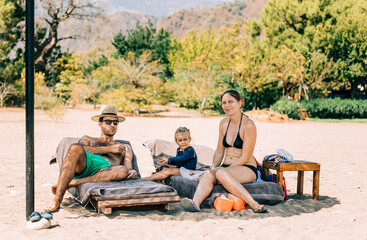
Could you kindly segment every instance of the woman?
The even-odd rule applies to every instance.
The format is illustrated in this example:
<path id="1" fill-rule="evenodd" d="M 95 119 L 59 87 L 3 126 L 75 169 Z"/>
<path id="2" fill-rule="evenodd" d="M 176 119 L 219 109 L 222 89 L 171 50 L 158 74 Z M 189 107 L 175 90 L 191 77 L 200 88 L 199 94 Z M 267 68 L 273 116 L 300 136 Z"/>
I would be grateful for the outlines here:
<path id="1" fill-rule="evenodd" d="M 192 200 L 187 198 L 182 199 L 181 203 L 182 207 L 188 211 L 196 212 L 200 211 L 200 205 L 211 192 L 215 184 L 222 184 L 224 188 L 232 194 L 242 199 L 257 213 L 262 213 L 267 212 L 263 205 L 256 202 L 245 188 L 240 184 L 252 182 L 257 179 L 257 173 L 256 162 L 253 156 L 253 153 L 256 140 L 256 127 L 253 121 L 241 112 L 241 106 L 244 101 L 241 95 L 236 90 L 228 90 L 222 94 L 221 98 L 222 108 L 228 116 L 220 122 L 219 131 L 219 137 L 217 147 L 213 158 L 213 162 L 210 170 L 205 173 L 200 180 L 199 184 Z"/>

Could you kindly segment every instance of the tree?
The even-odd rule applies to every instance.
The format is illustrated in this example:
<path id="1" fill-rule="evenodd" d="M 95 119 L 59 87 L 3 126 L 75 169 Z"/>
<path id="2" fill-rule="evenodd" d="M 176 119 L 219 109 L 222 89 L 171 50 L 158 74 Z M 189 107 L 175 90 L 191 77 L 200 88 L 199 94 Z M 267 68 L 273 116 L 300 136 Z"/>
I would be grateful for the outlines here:
<path id="1" fill-rule="evenodd" d="M 134 53 L 135 57 L 141 56 L 144 51 L 149 52 L 151 56 L 151 61 L 157 61 L 164 66 L 164 72 L 163 77 L 171 77 L 172 75 L 171 69 L 169 67 L 168 53 L 172 48 L 171 44 L 172 38 L 170 33 L 166 30 L 162 28 L 158 31 L 154 28 L 152 23 L 150 21 L 147 26 L 141 26 L 139 22 L 136 23 L 136 29 L 132 29 L 128 30 L 126 36 L 120 32 L 115 35 L 112 43 L 115 47 L 117 51 L 114 55 L 118 57 L 126 58 L 130 52 Z"/>
<path id="2" fill-rule="evenodd" d="M 239 86 L 243 88 L 252 95 L 251 98 L 253 102 L 253 109 L 256 109 L 258 106 L 258 98 L 265 98 L 264 93 L 269 89 L 273 88 L 277 79 L 272 75 L 272 71 L 271 64 L 268 58 L 263 58 L 257 55 L 257 53 L 255 49 L 248 48 L 246 51 L 244 51 L 242 56 L 237 58 L 237 62 L 236 60 L 233 67 L 234 73 L 234 77 Z"/>
<path id="3" fill-rule="evenodd" d="M 75 36 L 65 36 L 59 37 L 58 31 L 60 23 L 64 22 L 71 18 L 82 19 L 92 19 L 99 15 L 100 11 L 96 6 L 91 0 L 40 0 L 41 5 L 45 12 L 45 20 L 48 25 L 48 29 L 40 29 L 37 31 L 39 36 L 38 43 L 36 47 L 36 51 L 38 56 L 35 62 L 35 71 L 40 71 L 44 72 L 46 70 L 46 66 L 52 53 L 56 50 L 59 42 L 65 39 L 71 39 Z"/>
<path id="4" fill-rule="evenodd" d="M 99 98 L 105 103 L 113 104 L 121 110 L 132 112 L 138 116 L 140 108 L 146 107 L 158 100 L 163 83 L 157 75 L 162 71 L 161 67 L 158 63 L 158 61 L 152 61 L 150 52 L 145 51 L 137 58 L 131 51 L 128 55 L 126 59 L 117 59 L 112 57 L 108 59 L 109 63 L 105 66 L 100 67 L 92 72 L 93 79 L 98 79 L 98 82 L 101 89 L 105 89 Z"/>
<path id="5" fill-rule="evenodd" d="M 2 108 L 6 99 L 13 93 L 14 89 L 12 85 L 9 85 L 6 81 L 4 82 L 0 82 L 0 108 Z"/>
<path id="6" fill-rule="evenodd" d="M 344 1 L 337 1 L 327 9 L 332 17 L 317 29 L 315 36 L 315 44 L 320 52 L 327 53 L 328 57 L 334 61 L 334 64 L 338 60 L 337 69 L 339 77 L 335 79 L 341 80 L 344 83 L 345 89 L 350 90 L 352 98 L 357 98 L 363 95 L 367 97 L 366 85 L 367 71 L 367 8 L 367 0 L 361 0 L 357 1 L 349 0 Z M 363 90 L 361 92 L 361 86 Z"/>
<path id="7" fill-rule="evenodd" d="M 334 90 L 338 90 L 343 84 L 339 81 L 333 81 L 337 72 L 338 66 L 340 59 L 336 63 L 325 55 L 321 53 L 314 52 L 309 60 L 305 64 L 304 70 L 301 74 L 301 83 L 299 91 L 300 97 L 302 89 L 305 92 L 306 100 L 308 100 L 308 93 L 316 97 L 319 92 L 323 95 L 327 95 L 328 89 Z"/>
<path id="8" fill-rule="evenodd" d="M 287 47 L 283 45 L 281 48 L 274 52 L 272 56 L 272 65 L 274 69 L 274 73 L 275 77 L 279 78 L 282 85 L 282 89 L 283 97 L 287 97 L 292 95 L 295 88 L 302 85 L 302 79 L 300 78 L 301 74 L 304 70 L 305 59 L 302 54 L 293 51 Z"/>
<path id="9" fill-rule="evenodd" d="M 213 97 L 217 95 L 222 91 L 221 82 L 219 78 L 220 74 L 224 70 L 223 66 L 228 65 L 225 56 L 228 52 L 223 49 L 223 39 L 216 36 L 214 29 L 209 29 L 198 33 L 194 31 L 189 32 L 186 37 L 174 44 L 174 50 L 172 50 L 169 56 L 172 68 L 175 74 L 175 78 L 179 83 L 180 88 L 176 89 L 178 98 L 189 100 L 192 99 L 196 102 L 200 112 L 202 115 L 206 102 L 209 97 Z"/>
<path id="10" fill-rule="evenodd" d="M 357 97 L 362 94 L 360 90 L 360 86 L 364 86 L 367 75 L 367 69 L 365 60 L 367 57 L 367 10 L 365 7 L 367 4 L 367 0 L 361 0 L 357 1 L 349 0 L 321 0 L 319 1 L 307 0 L 298 1 L 294 0 L 271 0 L 261 13 L 261 22 L 257 25 L 261 26 L 263 36 L 262 43 L 275 49 L 279 49 L 283 44 L 293 51 L 301 53 L 305 58 L 306 62 L 310 62 L 315 52 L 322 54 L 328 57 L 328 62 L 332 61 L 337 67 L 333 70 L 339 74 L 333 75 L 333 79 L 325 78 L 326 82 L 334 81 L 336 86 L 342 81 L 346 89 L 350 91 L 352 97 Z M 328 83 L 323 85 L 327 87 Z M 367 94 L 366 90 L 363 95 Z"/>
<path id="11" fill-rule="evenodd" d="M 59 81 L 55 86 L 55 92 L 60 99 L 65 103 L 70 103 L 73 107 L 77 105 L 80 101 L 85 91 L 86 80 L 85 79 L 82 70 L 82 66 L 78 59 L 76 55 L 71 55 L 58 59 L 57 64 L 56 62 L 55 68 L 59 70 L 60 73 L 58 77 Z"/>
<path id="12" fill-rule="evenodd" d="M 12 87 L 16 79 L 20 78 L 22 70 L 24 66 L 23 55 L 23 51 L 15 45 L 21 40 L 21 33 L 22 29 L 20 24 L 24 19 L 25 15 L 22 9 L 20 1 L 14 0 L 2 0 L 0 3 L 0 82 L 2 91 L 1 92 L 1 106 L 3 105 L 5 100 L 10 98 L 13 92 Z"/>

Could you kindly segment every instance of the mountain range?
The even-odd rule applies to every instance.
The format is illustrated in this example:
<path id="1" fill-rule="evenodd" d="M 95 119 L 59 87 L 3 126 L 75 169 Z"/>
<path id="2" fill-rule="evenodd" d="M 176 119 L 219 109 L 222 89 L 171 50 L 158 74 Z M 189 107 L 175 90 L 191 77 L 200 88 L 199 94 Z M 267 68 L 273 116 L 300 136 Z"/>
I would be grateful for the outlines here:
<path id="1" fill-rule="evenodd" d="M 226 2 L 230 2 L 230 0 L 177 0 L 116 0 L 104 0 L 108 12 L 114 12 L 124 10 L 124 11 L 141 12 L 145 13 L 154 17 L 159 18 L 173 14 L 181 10 L 199 7 L 200 6 L 209 7 L 213 7 L 220 3 Z"/>
<path id="2" fill-rule="evenodd" d="M 74 20 L 70 20 L 60 26 L 60 36 L 75 35 L 77 32 L 78 39 L 65 40 L 60 43 L 61 47 L 65 50 L 70 50 L 85 51 L 90 48 L 101 42 L 111 41 L 114 35 L 121 31 L 124 35 L 130 29 L 134 29 L 138 20 L 141 25 L 147 24 L 150 20 L 157 28 L 164 28 L 170 31 L 174 37 L 181 37 L 191 30 L 201 30 L 210 27 L 217 29 L 224 26 L 229 26 L 230 22 L 242 21 L 252 18 L 258 18 L 259 14 L 269 0 L 237 0 L 230 2 L 204 0 L 198 1 L 186 0 L 188 1 L 170 0 L 161 1 L 157 0 L 126 0 L 122 1 L 114 0 L 108 0 L 107 9 L 106 13 L 103 17 L 95 19 L 94 22 Z M 162 8 L 166 6 L 166 12 L 172 11 L 169 9 L 175 9 L 172 4 L 176 2 L 177 9 L 182 9 L 167 16 L 157 17 L 154 16 L 155 8 Z M 192 6 L 194 1 L 203 5 L 188 9 L 184 9 L 185 4 Z M 204 4 L 210 5 L 210 4 L 221 2 L 213 7 L 204 6 Z M 165 2 L 170 4 L 165 5 Z M 154 8 L 149 6 L 155 6 Z M 111 8 L 115 11 L 110 10 Z"/>

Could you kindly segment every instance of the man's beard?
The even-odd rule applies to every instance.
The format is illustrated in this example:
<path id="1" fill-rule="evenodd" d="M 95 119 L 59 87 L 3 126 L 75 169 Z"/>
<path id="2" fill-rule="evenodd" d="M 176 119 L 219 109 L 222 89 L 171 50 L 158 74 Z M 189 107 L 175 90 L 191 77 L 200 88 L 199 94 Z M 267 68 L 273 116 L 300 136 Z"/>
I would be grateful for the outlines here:
<path id="1" fill-rule="evenodd" d="M 111 137 L 113 137 L 115 135 L 116 131 L 114 131 L 111 133 L 110 131 L 106 130 L 103 131 L 104 135 Z"/>

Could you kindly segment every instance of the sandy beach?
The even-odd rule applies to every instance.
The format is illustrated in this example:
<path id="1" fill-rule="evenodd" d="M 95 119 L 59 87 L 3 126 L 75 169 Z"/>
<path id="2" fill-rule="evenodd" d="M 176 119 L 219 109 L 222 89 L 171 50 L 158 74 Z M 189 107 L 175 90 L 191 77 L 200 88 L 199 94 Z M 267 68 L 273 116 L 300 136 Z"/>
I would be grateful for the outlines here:
<path id="1" fill-rule="evenodd" d="M 89 208 L 85 208 L 66 194 L 60 210 L 55 213 L 51 228 L 43 230 L 27 230 L 25 219 L 25 109 L 1 108 L 0 116 L 0 239 L 145 239 L 325 239 L 367 239 L 367 168 L 365 163 L 367 159 L 367 123 L 335 123 L 296 121 L 285 123 L 256 122 L 258 134 L 254 155 L 260 162 L 265 155 L 275 153 L 277 148 L 285 148 L 297 159 L 319 162 L 321 166 L 320 193 L 319 202 L 311 199 L 312 181 L 312 172 L 305 172 L 304 196 L 296 196 L 297 172 L 285 172 L 289 200 L 274 206 L 266 206 L 269 210 L 269 214 L 255 214 L 249 209 L 238 212 L 225 213 L 206 208 L 202 213 L 185 213 L 177 203 L 176 210 L 165 212 L 157 208 L 149 209 L 132 209 L 114 210 L 111 215 L 98 214 Z M 35 211 L 42 211 L 52 198 L 50 187 L 57 182 L 58 170 L 56 164 L 49 166 L 49 161 L 59 142 L 64 137 L 99 136 L 100 130 L 97 124 L 89 118 L 98 113 L 98 109 L 86 108 L 67 109 L 62 120 L 52 120 L 41 111 L 35 110 Z M 149 151 L 142 145 L 145 141 L 158 138 L 173 141 L 174 130 L 180 126 L 188 127 L 192 133 L 193 143 L 216 147 L 220 117 L 206 118 L 178 116 L 153 118 L 141 117 L 129 117 L 121 124 L 115 138 L 130 141 L 137 156 L 139 168 L 142 176 L 148 176 L 154 169 Z"/>

